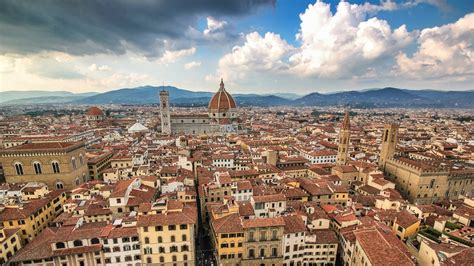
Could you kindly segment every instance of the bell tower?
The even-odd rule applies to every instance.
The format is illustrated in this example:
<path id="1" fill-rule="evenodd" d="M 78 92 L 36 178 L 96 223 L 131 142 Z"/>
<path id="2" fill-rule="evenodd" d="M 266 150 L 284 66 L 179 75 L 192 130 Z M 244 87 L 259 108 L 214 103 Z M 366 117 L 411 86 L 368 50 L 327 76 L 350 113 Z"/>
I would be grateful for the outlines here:
<path id="1" fill-rule="evenodd" d="M 350 140 L 350 122 L 349 111 L 346 111 L 345 114 L 341 129 L 339 134 L 338 155 L 337 153 L 336 164 L 339 165 L 345 165 L 347 161 L 348 152 Z"/>
<path id="2" fill-rule="evenodd" d="M 160 102 L 161 128 L 161 130 L 163 134 L 171 134 L 171 123 L 170 119 L 169 98 L 169 92 L 164 90 L 164 86 L 163 89 L 159 94 Z"/>
<path id="3" fill-rule="evenodd" d="M 380 153 L 379 162 L 379 168 L 384 169 L 385 167 L 386 160 L 389 159 L 393 158 L 393 157 L 395 153 L 398 135 L 398 124 L 397 124 L 391 123 L 393 124 L 385 124 L 384 127 L 382 138 L 382 145 Z"/>

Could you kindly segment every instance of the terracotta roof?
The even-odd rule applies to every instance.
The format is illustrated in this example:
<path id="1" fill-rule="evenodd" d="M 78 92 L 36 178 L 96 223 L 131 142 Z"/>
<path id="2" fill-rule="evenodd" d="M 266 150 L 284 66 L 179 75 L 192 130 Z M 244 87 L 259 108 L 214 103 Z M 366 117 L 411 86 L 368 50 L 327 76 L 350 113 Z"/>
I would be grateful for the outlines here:
<path id="1" fill-rule="evenodd" d="M 219 112 L 222 111 L 226 111 L 232 108 L 236 108 L 236 104 L 234 100 L 230 94 L 225 90 L 223 81 L 221 79 L 221 82 L 220 87 L 218 91 L 211 99 L 209 103 L 208 108 L 210 112 L 215 111 Z"/>
<path id="2" fill-rule="evenodd" d="M 197 220 L 197 212 L 196 208 L 188 208 L 187 210 L 183 210 L 183 212 L 172 212 L 165 214 L 164 213 L 158 214 L 141 215 L 138 217 L 137 226 L 140 227 L 148 226 L 167 225 L 191 224 L 196 224 Z"/>
<path id="3" fill-rule="evenodd" d="M 263 203 L 274 202 L 285 201 L 286 199 L 285 195 L 281 194 L 273 194 L 269 195 L 265 195 L 257 196 L 253 196 L 254 201 L 257 203 Z"/>
<path id="4" fill-rule="evenodd" d="M 275 217 L 271 218 L 259 218 L 255 219 L 245 220 L 242 221 L 242 225 L 244 229 L 247 228 L 266 227 L 271 227 L 284 226 L 285 222 L 283 218 L 281 217 Z"/>
<path id="5" fill-rule="evenodd" d="M 97 107 L 93 106 L 95 107 L 91 107 L 87 110 L 86 115 L 93 116 L 100 116 L 104 115 L 103 111 Z"/>
<path id="6" fill-rule="evenodd" d="M 241 220 L 238 213 L 234 213 L 221 218 L 212 220 L 212 225 L 216 233 L 228 233 L 243 232 L 243 228 L 241 222 Z"/>
<path id="7" fill-rule="evenodd" d="M 284 222 L 285 224 L 284 229 L 284 233 L 287 234 L 299 232 L 302 232 L 306 230 L 306 227 L 304 222 L 301 216 L 297 215 L 294 215 L 290 216 L 283 216 Z"/>

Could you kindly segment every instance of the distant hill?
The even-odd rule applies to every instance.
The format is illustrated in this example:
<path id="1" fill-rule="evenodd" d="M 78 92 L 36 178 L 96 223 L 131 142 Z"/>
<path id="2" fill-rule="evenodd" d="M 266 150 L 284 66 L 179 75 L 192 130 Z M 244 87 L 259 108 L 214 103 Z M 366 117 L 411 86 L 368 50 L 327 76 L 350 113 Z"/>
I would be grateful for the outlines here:
<path id="1" fill-rule="evenodd" d="M 158 87 L 148 86 L 143 86 L 143 87 L 119 89 L 117 90 L 107 92 L 93 96 L 78 100 L 76 103 L 96 104 L 141 104 L 158 103 L 158 94 L 163 88 L 169 92 L 170 96 L 170 100 L 172 103 L 175 99 L 184 98 L 189 98 L 212 97 L 213 93 L 209 92 L 197 92 L 180 89 L 170 86 L 162 86 Z"/>
<path id="2" fill-rule="evenodd" d="M 315 92 L 293 99 L 297 95 L 292 93 L 275 94 L 271 95 L 247 94 L 233 94 L 234 98 L 239 106 L 324 106 L 345 105 L 357 108 L 386 107 L 423 107 L 446 108 L 474 108 L 474 91 L 447 91 L 425 90 L 411 90 L 388 87 L 386 88 L 378 88 L 356 91 L 345 91 L 326 94 Z M 143 87 L 119 89 L 95 95 L 74 94 L 69 92 L 29 92 L 29 97 L 25 97 L 25 92 L 19 92 L 23 98 L 12 99 L 11 92 L 0 92 L 1 99 L 0 103 L 7 104 L 64 103 L 89 104 L 151 104 L 158 103 L 159 92 L 164 89 L 169 92 L 171 104 L 177 106 L 206 106 L 215 92 L 191 91 L 170 86 L 161 87 L 143 86 Z M 47 93 L 58 93 L 62 95 L 43 95 Z"/>
<path id="3" fill-rule="evenodd" d="M 0 104 L 5 105 L 22 105 L 41 104 L 47 104 L 66 103 L 70 103 L 80 99 L 85 98 L 86 97 L 80 96 L 44 96 L 46 97 L 41 97 L 25 98 L 12 100 L 0 103 Z"/>
<path id="4" fill-rule="evenodd" d="M 388 87 L 388 88 L 364 90 L 365 91 L 351 91 L 328 94 L 312 93 L 295 100 L 293 103 L 297 105 L 310 106 L 348 105 L 358 107 L 415 107 L 468 108 L 474 108 L 474 91 L 453 92 L 447 91 L 422 91 L 401 89 Z"/>
<path id="5" fill-rule="evenodd" d="M 82 93 L 74 93 L 66 91 L 37 91 L 33 90 L 31 91 L 0 91 L 0 103 L 17 104 L 22 104 L 20 101 L 16 102 L 16 100 L 25 99 L 29 99 L 38 98 L 38 103 L 42 103 L 42 101 L 49 101 L 55 99 L 54 97 L 81 97 L 80 98 L 92 96 L 99 93 L 94 92 Z M 26 100 L 23 104 L 27 104 L 30 100 Z M 48 99 L 48 97 L 53 97 L 53 98 Z M 75 100 L 76 99 L 71 98 L 71 100 Z"/>

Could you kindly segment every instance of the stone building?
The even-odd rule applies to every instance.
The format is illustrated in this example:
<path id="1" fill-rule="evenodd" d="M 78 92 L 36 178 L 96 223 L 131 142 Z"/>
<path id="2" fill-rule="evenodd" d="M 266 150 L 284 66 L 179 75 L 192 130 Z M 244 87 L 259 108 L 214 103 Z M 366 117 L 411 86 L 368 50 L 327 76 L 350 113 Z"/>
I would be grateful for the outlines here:
<path id="1" fill-rule="evenodd" d="M 160 92 L 161 131 L 165 134 L 206 134 L 229 133 L 242 131 L 235 101 L 231 95 L 225 89 L 223 81 L 221 79 L 220 87 L 218 91 L 211 99 L 208 105 L 208 114 L 170 114 L 169 105 L 169 93 L 165 91 Z"/>
<path id="2" fill-rule="evenodd" d="M 347 111 L 346 110 L 341 130 L 339 134 L 339 138 L 338 151 L 336 160 L 336 164 L 339 165 L 345 165 L 347 161 L 349 147 L 350 141 L 350 123 L 349 112 Z"/>
<path id="3" fill-rule="evenodd" d="M 89 180 L 87 161 L 85 150 L 85 144 L 82 142 L 48 142 L 46 143 L 28 143 L 0 151 L 0 161 L 3 166 L 6 182 L 10 183 L 31 182 L 41 182 L 46 184 L 49 188 L 66 189 L 71 189 Z"/>

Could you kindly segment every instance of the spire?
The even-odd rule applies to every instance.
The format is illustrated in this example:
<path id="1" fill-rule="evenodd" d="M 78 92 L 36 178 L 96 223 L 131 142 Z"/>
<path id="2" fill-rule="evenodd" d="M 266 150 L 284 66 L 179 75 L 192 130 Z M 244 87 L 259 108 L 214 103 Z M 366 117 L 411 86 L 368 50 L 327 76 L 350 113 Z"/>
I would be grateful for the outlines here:
<path id="1" fill-rule="evenodd" d="M 221 78 L 220 86 L 220 90 L 224 90 L 224 85 L 223 78 Z"/>
<path id="2" fill-rule="evenodd" d="M 349 112 L 350 111 L 346 110 L 343 122 L 342 128 L 347 130 L 350 129 L 350 121 Z"/>

